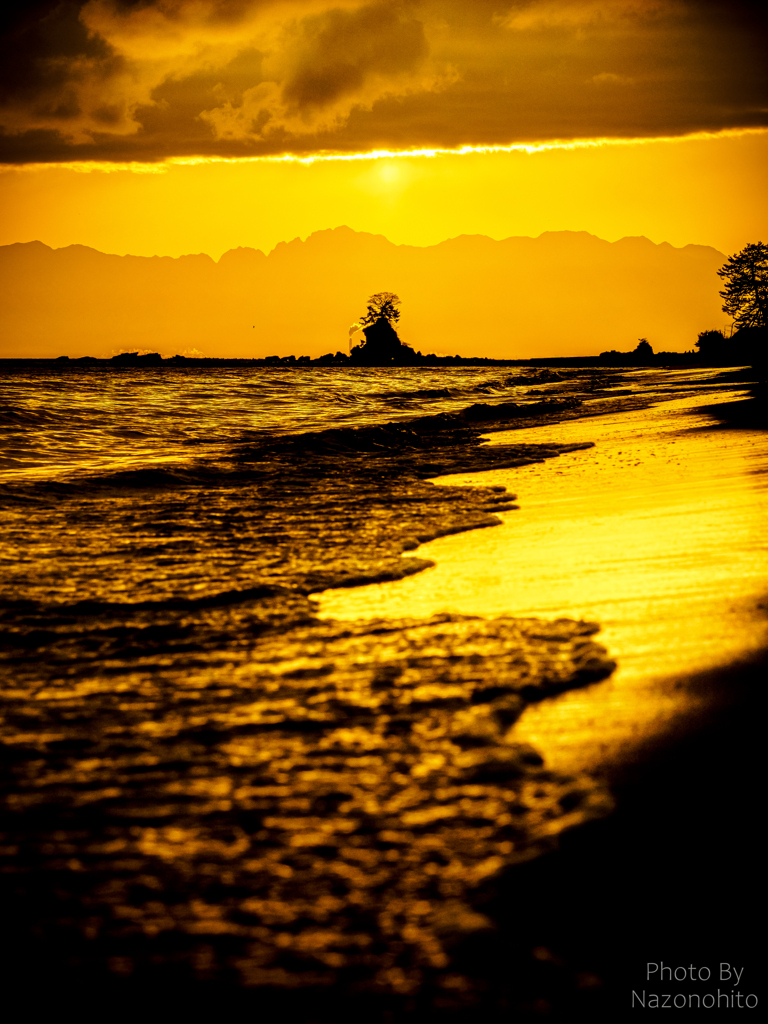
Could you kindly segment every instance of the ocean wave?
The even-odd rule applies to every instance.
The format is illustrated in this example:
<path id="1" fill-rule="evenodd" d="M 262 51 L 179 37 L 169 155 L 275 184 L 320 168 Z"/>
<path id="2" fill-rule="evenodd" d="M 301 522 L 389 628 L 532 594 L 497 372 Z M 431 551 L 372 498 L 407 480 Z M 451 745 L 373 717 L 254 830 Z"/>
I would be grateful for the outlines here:
<path id="1" fill-rule="evenodd" d="M 285 388 L 268 404 L 240 374 L 158 390 L 149 378 L 107 397 L 89 391 L 57 400 L 56 415 L 110 420 L 98 466 L 90 455 L 36 476 L 20 473 L 5 490 L 4 596 L 0 597 L 0 673 L 4 717 L 0 734 L 0 795 L 6 802 L 0 883 L 13 934 L 55 959 L 79 980 L 121 962 L 152 978 L 168 970 L 186 983 L 208 956 L 249 985 L 303 985 L 327 976 L 342 988 L 398 994 L 384 974 L 395 961 L 414 971 L 430 957 L 439 992 L 455 938 L 488 926 L 474 894 L 479 883 L 546 848 L 558 831 L 605 813 L 611 803 L 595 782 L 555 776 L 531 748 L 507 742 L 506 732 L 528 702 L 610 675 L 614 666 L 586 623 L 477 619 L 461 615 L 353 623 L 320 621 L 314 594 L 326 589 L 399 579 L 432 566 L 416 549 L 434 537 L 502 525 L 498 513 L 516 508 L 504 487 L 434 486 L 428 476 L 527 464 L 587 445 L 482 444 L 483 432 L 578 413 L 575 396 L 526 403 L 515 388 L 476 375 L 402 375 L 398 388 L 415 395 L 415 413 L 396 416 L 379 396 L 386 373 L 353 374 L 319 374 L 298 403 Z M 336 421 L 344 387 L 354 391 L 347 422 Z M 68 435 L 91 452 L 98 436 L 79 428 Z M 23 870 L 17 873 L 8 852 L 18 849 Z M 50 432 L 51 459 L 63 441 Z"/>
<path id="2" fill-rule="evenodd" d="M 457 442 L 468 440 L 469 433 L 477 434 L 474 424 L 482 422 L 486 431 L 493 424 L 504 425 L 512 421 L 551 416 L 578 408 L 582 403 L 576 398 L 524 403 L 507 402 L 497 403 L 476 403 L 453 412 L 443 412 L 372 426 L 335 428 L 272 438 L 257 446 L 240 448 L 236 455 L 241 461 L 256 460 L 262 455 L 281 452 L 339 454 L 366 453 L 393 454 L 454 446 Z"/>
<path id="3" fill-rule="evenodd" d="M 125 372 L 103 375 L 76 375 L 64 385 L 55 374 L 8 375 L 0 384 L 0 403 L 6 420 L 0 420 L 0 478 L 5 482 L 26 480 L 31 486 L 42 479 L 101 479 L 105 486 L 180 487 L 199 474 L 199 461 L 223 460 L 234 447 L 268 444 L 271 439 L 351 429 L 369 430 L 391 422 L 411 423 L 426 417 L 461 415 L 464 408 L 498 404 L 498 416 L 510 414 L 500 408 L 504 402 L 526 406 L 539 397 L 564 399 L 589 390 L 592 382 L 570 373 L 523 369 L 499 374 L 471 367 L 411 368 L 322 367 L 289 374 L 275 368 L 263 368 L 184 371 L 170 370 L 155 374 Z M 188 462 L 186 482 L 176 467 Z M 460 419 L 445 423 L 460 427 Z"/>
<path id="4" fill-rule="evenodd" d="M 130 372 L 68 377 L 65 385 L 56 373 L 9 374 L 0 379 L 0 454 L 2 479 L 38 476 L 48 467 L 56 478 L 74 472 L 119 473 L 131 462 L 134 469 L 144 464 L 215 456 L 235 444 L 276 436 L 313 432 L 337 426 L 369 426 L 426 412 L 451 411 L 480 394 L 493 394 L 515 380 L 515 375 L 487 377 L 470 368 L 444 368 L 427 372 L 411 368 L 311 368 L 294 375 L 269 367 L 188 371 L 170 370 L 157 374 Z"/>
<path id="5" fill-rule="evenodd" d="M 500 428 L 512 422 L 555 415 L 575 409 L 581 404 L 578 398 L 565 398 L 536 402 L 480 402 L 451 411 L 409 417 L 371 425 L 342 425 L 284 434 L 265 431 L 244 431 L 235 443 L 225 444 L 221 438 L 200 442 L 198 454 L 191 456 L 187 443 L 184 458 L 172 453 L 163 461 L 154 459 L 149 463 L 136 455 L 134 466 L 107 466 L 91 469 L 76 465 L 67 472 L 60 467 L 56 477 L 19 475 L 6 477 L 2 500 L 13 501 L 34 493 L 65 494 L 81 489 L 166 490 L 205 486 L 237 485 L 252 481 L 256 463 L 279 454 L 292 457 L 327 455 L 340 457 L 368 453 L 393 456 L 409 452 L 446 448 L 468 439 L 468 433 L 482 423 L 484 430 Z"/>

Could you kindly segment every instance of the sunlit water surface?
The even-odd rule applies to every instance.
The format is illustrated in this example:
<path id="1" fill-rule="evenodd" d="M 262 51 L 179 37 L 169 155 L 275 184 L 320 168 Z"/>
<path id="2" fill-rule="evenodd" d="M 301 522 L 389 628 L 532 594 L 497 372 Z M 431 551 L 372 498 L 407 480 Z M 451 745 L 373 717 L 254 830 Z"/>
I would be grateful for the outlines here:
<path id="1" fill-rule="evenodd" d="M 177 463 L 225 457 L 232 445 L 281 435 L 344 427 L 366 426 L 462 408 L 475 401 L 518 400 L 526 395 L 531 373 L 513 368 L 367 368 L 311 367 L 292 370 L 259 366 L 239 368 L 84 369 L 80 371 L 15 373 L 0 380 L 0 477 L 47 477 L 73 471 L 93 472 L 118 471 L 139 465 Z"/>
<path id="2" fill-rule="evenodd" d="M 518 495 L 520 510 L 504 514 L 502 528 L 438 539 L 420 548 L 418 554 L 435 560 L 437 566 L 416 577 L 350 591 L 326 591 L 322 596 L 322 614 L 342 618 L 419 615 L 448 610 L 472 614 L 584 618 L 601 623 L 601 638 L 620 665 L 611 679 L 529 707 L 516 726 L 517 737 L 535 743 L 549 763 L 562 770 L 593 770 L 619 764 L 639 746 L 697 713 L 702 698 L 688 683 L 694 675 L 744 659 L 765 647 L 768 568 L 766 492 L 768 481 L 768 439 L 763 431 L 719 429 L 711 415 L 700 411 L 701 398 L 685 398 L 642 410 L 491 436 L 490 444 L 536 439 L 564 443 L 594 440 L 596 448 L 564 454 L 554 463 L 440 478 L 440 484 L 502 484 Z M 742 396 L 724 391 L 706 402 L 728 401 Z"/>
<path id="3" fill-rule="evenodd" d="M 85 992 L 98 974 L 214 980 L 283 991 L 304 984 L 343 994 L 369 984 L 376 997 L 475 985 L 454 967 L 448 952 L 456 938 L 487 927 L 477 888 L 546 848 L 564 830 L 607 812 L 612 804 L 602 780 L 575 776 L 573 768 L 601 766 L 690 712 L 698 693 L 685 682 L 699 668 L 726 662 L 761 643 L 763 627 L 756 605 L 766 577 L 763 501 L 766 441 L 754 431 L 699 430 L 713 421 L 692 409 L 725 390 L 716 370 L 510 372 L 477 368 L 418 370 L 166 370 L 88 370 L 8 376 L 5 381 L 0 614 L 4 643 L 0 666 L 3 839 L 0 849 L 0 902 L 32 985 L 55 963 Z M 597 621 L 620 670 L 604 684 L 613 667 L 583 624 L 425 616 L 445 608 L 484 615 L 583 616 Z M 492 435 L 493 459 L 477 434 L 500 413 L 472 405 L 499 404 L 541 426 Z M 463 470 L 438 482 L 506 486 L 519 494 L 520 511 L 501 512 L 505 525 L 477 530 L 510 503 L 502 489 L 432 486 L 422 477 Z M 353 584 L 424 568 L 423 553 L 438 565 L 400 583 L 355 589 Z M 319 620 L 308 593 L 344 584 L 353 588 L 326 594 L 320 611 L 362 622 Z M 468 408 L 470 414 L 380 429 L 383 422 Z M 420 547 L 417 538 L 473 530 Z M 545 753 L 510 741 L 509 727 Z M 519 467 L 479 473 L 490 464 Z"/>

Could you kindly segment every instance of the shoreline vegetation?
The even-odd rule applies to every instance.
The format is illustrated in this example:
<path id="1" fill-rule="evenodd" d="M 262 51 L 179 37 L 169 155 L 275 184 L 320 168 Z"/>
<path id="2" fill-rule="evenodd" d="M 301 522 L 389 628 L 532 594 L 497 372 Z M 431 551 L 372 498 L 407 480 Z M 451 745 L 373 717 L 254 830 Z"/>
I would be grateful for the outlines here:
<path id="1" fill-rule="evenodd" d="M 635 238 L 609 244 L 584 233 L 548 233 L 538 239 L 455 239 L 424 250 L 394 246 L 386 240 L 339 228 L 279 246 L 268 256 L 250 249 L 230 250 L 216 263 L 203 254 L 175 259 L 108 255 L 78 244 L 55 251 L 37 241 L 0 247 L 0 264 L 7 287 L 1 306 L 5 356 L 49 358 L 84 353 L 95 359 L 105 350 L 148 361 L 208 358 L 209 345 L 231 357 L 248 358 L 255 352 L 265 364 L 475 365 L 479 349 L 500 365 L 541 362 L 538 352 L 552 352 L 576 365 L 595 359 L 598 365 L 676 365 L 704 357 L 712 365 L 752 363 L 751 353 L 765 348 L 768 247 L 759 241 L 727 259 L 710 247 L 688 246 L 681 250 Z M 374 280 L 393 282 L 408 304 L 407 328 L 401 341 L 393 327 L 400 317 L 398 294 L 380 291 L 370 296 L 368 311 L 345 338 L 339 329 Z M 631 352 L 612 349 L 631 340 L 641 330 L 661 352 L 654 354 L 649 342 Z M 440 354 L 414 351 L 419 343 L 436 347 Z M 718 276 L 724 285 L 718 303 L 713 285 Z M 352 347 L 361 329 L 367 342 Z M 763 334 L 759 342 L 746 337 L 751 331 Z"/>
<path id="2" fill-rule="evenodd" d="M 732 350 L 721 357 L 690 352 L 660 352 L 648 357 L 636 357 L 634 353 L 607 352 L 597 356 L 569 357 L 544 357 L 525 359 L 496 359 L 488 357 L 439 356 L 430 354 L 408 363 L 355 364 L 344 352 L 329 353 L 315 359 L 305 356 L 270 356 L 262 358 L 190 357 L 179 355 L 164 358 L 159 353 L 121 353 L 110 358 L 61 356 L 54 358 L 0 358 L 0 373 L 34 369 L 59 371 L 80 370 L 86 367 L 101 370 L 188 368 L 214 368 L 258 366 L 292 369 L 323 366 L 353 367 L 357 365 L 383 367 L 395 369 L 413 366 L 426 367 L 462 366 L 539 367 L 587 368 L 592 367 L 655 368 L 674 367 L 687 368 L 731 367 L 755 365 L 758 361 L 754 353 L 741 353 L 745 358 L 737 358 L 741 354 Z"/>

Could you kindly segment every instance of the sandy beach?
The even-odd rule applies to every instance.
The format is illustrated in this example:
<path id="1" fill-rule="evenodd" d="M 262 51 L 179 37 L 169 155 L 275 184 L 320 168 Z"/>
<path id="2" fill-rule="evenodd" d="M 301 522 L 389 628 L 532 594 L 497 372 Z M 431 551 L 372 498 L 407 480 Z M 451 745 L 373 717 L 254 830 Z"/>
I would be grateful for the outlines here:
<path id="1" fill-rule="evenodd" d="M 699 717 L 716 697 L 691 684 L 696 677 L 752 658 L 765 648 L 768 635 L 765 598 L 768 587 L 765 492 L 768 481 L 768 437 L 757 429 L 724 429 L 715 417 L 715 406 L 743 397 L 744 392 L 721 387 L 709 395 L 660 402 L 651 408 L 489 435 L 489 445 L 514 442 L 595 443 L 595 448 L 565 453 L 554 463 L 437 478 L 436 484 L 501 485 L 517 495 L 520 510 L 501 514 L 504 527 L 442 538 L 420 547 L 417 554 L 435 560 L 435 568 L 400 581 L 320 594 L 322 616 L 342 618 L 421 616 L 446 611 L 485 616 L 508 614 L 554 619 L 564 617 L 600 622 L 599 638 L 619 664 L 612 678 L 529 706 L 513 730 L 516 738 L 534 743 L 557 769 L 612 774 L 649 743 Z"/>
<path id="2" fill-rule="evenodd" d="M 765 673 L 767 572 L 765 495 L 768 443 L 765 432 L 727 422 L 746 394 L 724 387 L 707 396 L 660 402 L 650 408 L 514 432 L 515 438 L 596 442 L 592 449 L 564 454 L 554 463 L 437 479 L 436 483 L 496 483 L 518 494 L 519 511 L 504 513 L 504 527 L 432 541 L 418 552 L 435 560 L 435 568 L 396 583 L 322 594 L 322 614 L 345 617 L 421 614 L 448 608 L 486 617 L 503 613 L 593 619 L 601 624 L 600 638 L 619 665 L 611 678 L 528 705 L 508 737 L 533 743 L 558 770 L 584 772 L 608 782 L 618 804 L 612 816 L 565 834 L 558 850 L 508 873 L 487 904 L 500 929 L 493 944 L 485 947 L 486 971 L 504 977 L 516 959 L 525 978 L 549 970 L 548 996 L 528 1009 L 532 1019 L 615 1021 L 633 1019 L 632 993 L 647 990 L 647 964 L 741 964 L 749 981 L 743 992 L 756 992 L 761 969 L 751 937 L 757 924 L 754 898 L 762 879 L 756 808 L 761 801 L 760 696 Z M 680 996 L 706 991 L 689 983 Z M 499 444 L 509 435 L 492 434 L 488 443 Z"/>

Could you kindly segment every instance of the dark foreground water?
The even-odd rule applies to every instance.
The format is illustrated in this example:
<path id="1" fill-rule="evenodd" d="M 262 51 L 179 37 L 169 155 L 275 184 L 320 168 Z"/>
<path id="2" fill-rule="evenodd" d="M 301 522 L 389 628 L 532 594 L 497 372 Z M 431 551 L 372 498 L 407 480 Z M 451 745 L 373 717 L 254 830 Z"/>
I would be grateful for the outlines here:
<path id="1" fill-rule="evenodd" d="M 574 445 L 481 445 L 481 432 L 648 402 L 647 385 L 673 392 L 691 385 L 667 378 L 596 371 L 546 371 L 315 369 L 288 372 L 261 368 L 238 371 L 176 370 L 37 372 L 4 380 L 2 668 L 2 889 L 7 960 L 21 976 L 97 988 L 258 994 L 260 1007 L 302 997 L 305 1018 L 319 998 L 329 1020 L 348 999 L 375 997 L 382 1012 L 447 1012 L 483 1005 L 488 996 L 462 950 L 494 927 L 491 895 L 514 867 L 549 848 L 563 830 L 607 814 L 611 798 L 592 780 L 550 772 L 534 749 L 504 740 L 526 703 L 609 675 L 614 666 L 587 623 L 443 616 L 407 621 L 320 622 L 310 595 L 325 588 L 400 577 L 431 564 L 404 553 L 433 536 L 499 524 L 492 512 L 511 508 L 512 495 L 498 489 L 436 487 L 426 479 L 440 474 L 554 458 Z M 545 989 L 504 998 L 544 999 Z"/>

